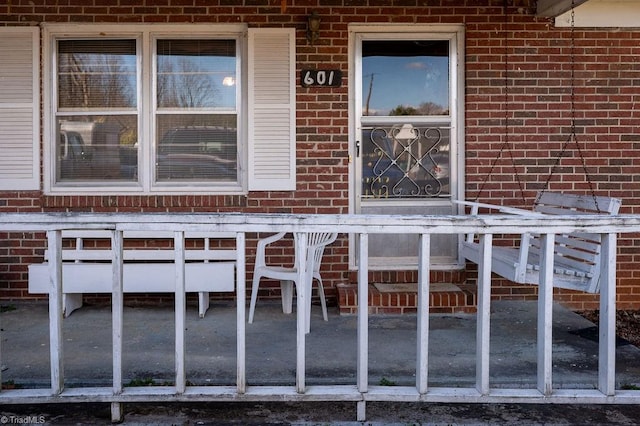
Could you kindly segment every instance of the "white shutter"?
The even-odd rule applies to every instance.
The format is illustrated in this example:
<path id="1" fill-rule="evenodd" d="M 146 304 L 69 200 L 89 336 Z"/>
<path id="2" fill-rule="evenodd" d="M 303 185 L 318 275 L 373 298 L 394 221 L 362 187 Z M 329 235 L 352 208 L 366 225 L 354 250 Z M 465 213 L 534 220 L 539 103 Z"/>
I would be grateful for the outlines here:
<path id="1" fill-rule="evenodd" d="M 248 128 L 249 190 L 295 190 L 296 179 L 295 124 L 296 115 L 295 104 L 295 29 L 264 28 L 266 29 L 249 29 L 248 38 L 248 89 L 249 99 Z"/>
<path id="2" fill-rule="evenodd" d="M 0 33 L 0 190 L 39 190 L 39 40 L 39 30 L 35 27 L 1 27 Z"/>

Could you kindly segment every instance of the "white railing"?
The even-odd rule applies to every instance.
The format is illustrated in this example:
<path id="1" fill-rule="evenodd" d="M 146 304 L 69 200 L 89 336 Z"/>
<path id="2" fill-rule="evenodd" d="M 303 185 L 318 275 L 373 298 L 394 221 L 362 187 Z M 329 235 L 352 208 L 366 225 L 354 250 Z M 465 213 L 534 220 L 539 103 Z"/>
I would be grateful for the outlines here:
<path id="1" fill-rule="evenodd" d="M 0 394 L 0 404 L 23 404 L 61 402 L 110 402 L 114 421 L 122 418 L 121 404 L 129 402 L 178 401 L 304 401 L 339 400 L 357 402 L 357 420 L 365 420 L 366 401 L 574 403 L 607 403 L 640 404 L 640 391 L 615 389 L 615 326 L 616 234 L 640 233 L 640 215 L 536 217 L 492 216 L 386 216 L 350 215 L 185 214 L 0 214 L 0 231 L 47 232 L 51 285 L 49 301 L 51 389 L 3 390 Z M 327 230 L 356 236 L 358 243 L 358 299 L 356 380 L 352 385 L 305 385 L 305 315 L 297 316 L 296 386 L 247 386 L 245 314 L 246 292 L 245 233 L 293 231 L 297 246 L 304 247 L 307 233 Z M 554 389 L 552 378 L 552 335 L 551 330 L 553 291 L 549 269 L 541 274 L 538 308 L 537 367 L 536 389 L 492 388 L 489 377 L 490 275 L 491 243 L 494 234 L 521 234 L 525 232 L 541 232 L 544 239 L 563 233 L 585 232 L 602 234 L 602 277 L 600 304 L 598 384 L 596 389 Z M 122 272 L 122 232 L 131 231 L 174 231 L 176 276 L 175 309 L 175 386 L 123 388 L 122 372 L 123 299 Z M 185 319 L 184 232 L 234 232 L 236 241 L 237 343 L 237 386 L 188 386 L 185 374 Z M 62 280 L 61 231 L 66 229 L 98 229 L 112 231 L 112 263 L 113 281 L 112 304 L 113 350 L 112 387 L 65 388 L 63 374 L 62 327 Z M 417 347 L 415 365 L 415 386 L 373 386 L 368 383 L 368 235 L 410 233 L 420 235 L 417 329 Z M 476 357 L 476 378 L 474 387 L 430 387 L 427 380 L 429 361 L 429 256 L 431 236 L 435 234 L 471 234 L 481 234 L 482 251 L 478 274 L 478 299 Z M 302 285 L 297 294 L 297 306 L 305 306 L 306 295 Z M 305 256 L 299 256 L 298 271 L 304 271 Z M 553 250 L 553 244 L 544 244 L 545 250 Z M 543 257 L 552 258 L 553 254 L 547 252 Z"/>

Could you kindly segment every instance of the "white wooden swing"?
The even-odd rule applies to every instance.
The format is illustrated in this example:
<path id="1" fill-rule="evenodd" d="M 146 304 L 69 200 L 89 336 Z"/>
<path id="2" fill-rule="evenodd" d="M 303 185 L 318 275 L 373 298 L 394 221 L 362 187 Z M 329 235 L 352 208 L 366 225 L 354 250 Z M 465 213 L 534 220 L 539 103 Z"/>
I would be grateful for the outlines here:
<path id="1" fill-rule="evenodd" d="M 584 291 L 590 293 L 598 293 L 600 287 L 601 245 L 601 235 L 588 233 L 570 233 L 556 236 L 554 243 L 554 287 Z M 516 214 L 531 217 L 539 217 L 547 214 L 562 215 L 575 215 L 604 213 L 609 214 L 617 214 L 621 204 L 620 200 L 608 197 L 543 192 L 533 210 L 530 211 L 475 202 L 467 202 L 463 201 L 458 203 L 471 206 L 470 215 L 477 215 L 480 208 L 494 209 L 506 214 Z M 517 283 L 538 285 L 540 281 L 541 242 L 538 234 L 522 233 L 518 247 L 493 246 L 492 251 L 492 259 L 491 270 L 498 275 Z M 462 257 L 475 263 L 480 263 L 480 244 L 474 234 L 468 234 L 462 245 Z"/>
<path id="2" fill-rule="evenodd" d="M 621 200 L 609 197 L 596 196 L 575 132 L 574 69 L 574 54 L 573 15 L 572 13 L 571 40 L 571 110 L 572 116 L 571 133 L 561 150 L 542 190 L 537 197 L 532 211 L 477 202 L 477 196 L 475 201 L 457 201 L 457 203 L 470 207 L 469 215 L 478 215 L 480 209 L 496 210 L 505 214 L 513 214 L 531 217 L 539 217 L 547 215 L 558 215 L 617 214 L 621 205 Z M 583 233 L 568 233 L 561 235 L 556 235 L 554 243 L 553 280 L 554 287 L 598 293 L 600 289 L 601 253 L 602 238 L 601 234 Z M 514 247 L 492 246 L 491 272 L 516 283 L 538 285 L 540 281 L 541 239 L 539 234 L 523 233 L 520 237 L 519 245 Z M 567 148 L 569 142 L 574 142 L 581 160 L 583 169 L 591 190 L 589 195 L 546 192 L 552 176 Z M 478 192 L 478 196 L 505 148 L 508 150 L 523 200 L 524 192 L 510 149 L 508 123 L 508 58 L 505 51 L 505 141 Z M 462 244 L 462 257 L 479 265 L 481 248 L 477 235 L 468 234 Z M 508 40 L 505 35 L 505 47 Z"/>

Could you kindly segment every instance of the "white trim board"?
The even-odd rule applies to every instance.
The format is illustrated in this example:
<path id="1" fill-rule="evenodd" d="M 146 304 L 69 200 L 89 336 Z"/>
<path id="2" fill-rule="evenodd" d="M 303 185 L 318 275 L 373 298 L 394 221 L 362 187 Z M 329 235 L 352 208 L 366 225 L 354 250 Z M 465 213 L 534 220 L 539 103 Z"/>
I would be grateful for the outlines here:
<path id="1" fill-rule="evenodd" d="M 640 28 L 640 2 L 636 0 L 591 0 L 579 6 L 574 9 L 574 23 L 575 27 L 616 28 Z M 571 11 L 569 10 L 555 18 L 555 27 L 571 27 Z"/>

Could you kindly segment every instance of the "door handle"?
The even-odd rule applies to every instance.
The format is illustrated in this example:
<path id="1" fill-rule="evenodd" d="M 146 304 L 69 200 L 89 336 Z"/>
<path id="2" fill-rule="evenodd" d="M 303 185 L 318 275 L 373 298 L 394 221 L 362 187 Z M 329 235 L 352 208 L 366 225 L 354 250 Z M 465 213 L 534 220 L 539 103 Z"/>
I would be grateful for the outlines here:
<path id="1" fill-rule="evenodd" d="M 355 145 L 356 151 L 356 157 L 359 157 L 360 155 L 360 141 L 356 141 Z"/>

